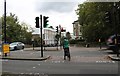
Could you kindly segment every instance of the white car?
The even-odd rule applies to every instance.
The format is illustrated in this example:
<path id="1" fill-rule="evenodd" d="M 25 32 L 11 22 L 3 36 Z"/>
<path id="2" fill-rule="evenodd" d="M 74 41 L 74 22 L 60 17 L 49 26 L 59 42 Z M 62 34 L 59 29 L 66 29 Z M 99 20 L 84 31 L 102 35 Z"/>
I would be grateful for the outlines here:
<path id="1" fill-rule="evenodd" d="M 24 43 L 20 42 L 14 42 L 10 44 L 10 50 L 17 50 L 24 49 L 25 45 Z"/>

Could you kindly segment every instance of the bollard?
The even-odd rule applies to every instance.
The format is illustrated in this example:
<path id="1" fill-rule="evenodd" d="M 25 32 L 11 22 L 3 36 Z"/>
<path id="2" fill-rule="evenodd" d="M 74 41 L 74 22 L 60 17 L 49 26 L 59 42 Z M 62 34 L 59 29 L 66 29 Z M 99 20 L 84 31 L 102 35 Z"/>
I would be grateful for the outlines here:
<path id="1" fill-rule="evenodd" d="M 99 39 L 99 44 L 101 50 L 101 39 Z"/>
<path id="2" fill-rule="evenodd" d="M 89 42 L 87 45 L 86 43 L 86 47 L 90 47 L 90 46 Z"/>
<path id="3" fill-rule="evenodd" d="M 5 57 L 7 57 L 7 53 L 5 53 Z"/>

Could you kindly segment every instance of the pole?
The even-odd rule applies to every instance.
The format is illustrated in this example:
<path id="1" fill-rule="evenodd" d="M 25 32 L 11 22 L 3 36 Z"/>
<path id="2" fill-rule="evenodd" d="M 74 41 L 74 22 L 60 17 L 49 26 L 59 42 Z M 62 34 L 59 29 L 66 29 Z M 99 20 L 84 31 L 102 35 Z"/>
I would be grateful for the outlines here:
<path id="1" fill-rule="evenodd" d="M 116 15 L 117 17 L 117 12 L 116 3 L 114 1 L 114 18 L 115 22 L 114 23 L 116 32 L 115 33 L 115 47 L 116 45 L 115 50 L 117 53 L 117 57 L 119 57 L 119 53 L 118 40 L 118 35 L 117 37 L 118 31 L 118 25 Z"/>
<path id="2" fill-rule="evenodd" d="M 33 51 L 34 49 L 34 40 L 33 42 Z"/>
<path id="3" fill-rule="evenodd" d="M 4 0 L 4 43 L 6 43 L 6 0 Z M 7 56 L 7 53 L 5 53 L 5 56 Z"/>
<path id="4" fill-rule="evenodd" d="M 33 51 L 34 49 L 34 39 L 32 39 Z"/>
<path id="5" fill-rule="evenodd" d="M 62 46 L 61 35 L 61 29 L 60 31 L 60 50 L 62 50 Z"/>
<path id="6" fill-rule="evenodd" d="M 42 15 L 40 15 L 41 26 L 40 30 L 41 34 L 41 57 L 43 57 L 43 45 L 42 34 Z"/>
<path id="7" fill-rule="evenodd" d="M 99 40 L 100 48 L 101 50 L 101 37 Z"/>
<path id="8" fill-rule="evenodd" d="M 58 32 L 57 34 L 57 51 L 58 49 L 58 40 L 59 42 Z"/>
<path id="9" fill-rule="evenodd" d="M 4 41 L 6 44 L 6 0 L 4 0 Z"/>
<path id="10" fill-rule="evenodd" d="M 58 39 L 57 41 L 57 51 L 58 49 Z"/>
<path id="11" fill-rule="evenodd" d="M 62 41 L 61 38 L 62 40 L 61 35 L 61 31 L 62 33 L 61 29 L 61 25 L 59 25 L 60 33 L 59 31 L 60 37 L 60 50 L 62 50 Z"/>

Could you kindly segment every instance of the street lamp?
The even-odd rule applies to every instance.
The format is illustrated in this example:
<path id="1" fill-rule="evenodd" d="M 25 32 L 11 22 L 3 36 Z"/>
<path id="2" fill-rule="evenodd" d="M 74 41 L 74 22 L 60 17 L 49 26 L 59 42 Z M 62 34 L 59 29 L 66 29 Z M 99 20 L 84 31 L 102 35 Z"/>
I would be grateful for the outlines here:
<path id="1" fill-rule="evenodd" d="M 6 44 L 6 0 L 4 0 L 4 41 Z"/>
<path id="2" fill-rule="evenodd" d="M 6 42 L 6 0 L 4 0 L 4 43 L 7 43 Z M 5 53 L 5 56 L 7 56 L 7 53 Z M 6 44 L 4 44 L 4 45 L 5 45 Z"/>

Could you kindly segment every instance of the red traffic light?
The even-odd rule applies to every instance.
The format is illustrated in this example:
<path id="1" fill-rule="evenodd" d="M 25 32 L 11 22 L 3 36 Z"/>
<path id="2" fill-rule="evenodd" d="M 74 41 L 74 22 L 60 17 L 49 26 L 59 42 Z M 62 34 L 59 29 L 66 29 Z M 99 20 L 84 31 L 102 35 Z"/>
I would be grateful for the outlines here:
<path id="1" fill-rule="evenodd" d="M 65 28 L 64 30 L 62 26 L 61 31 L 62 32 L 66 32 Z"/>

